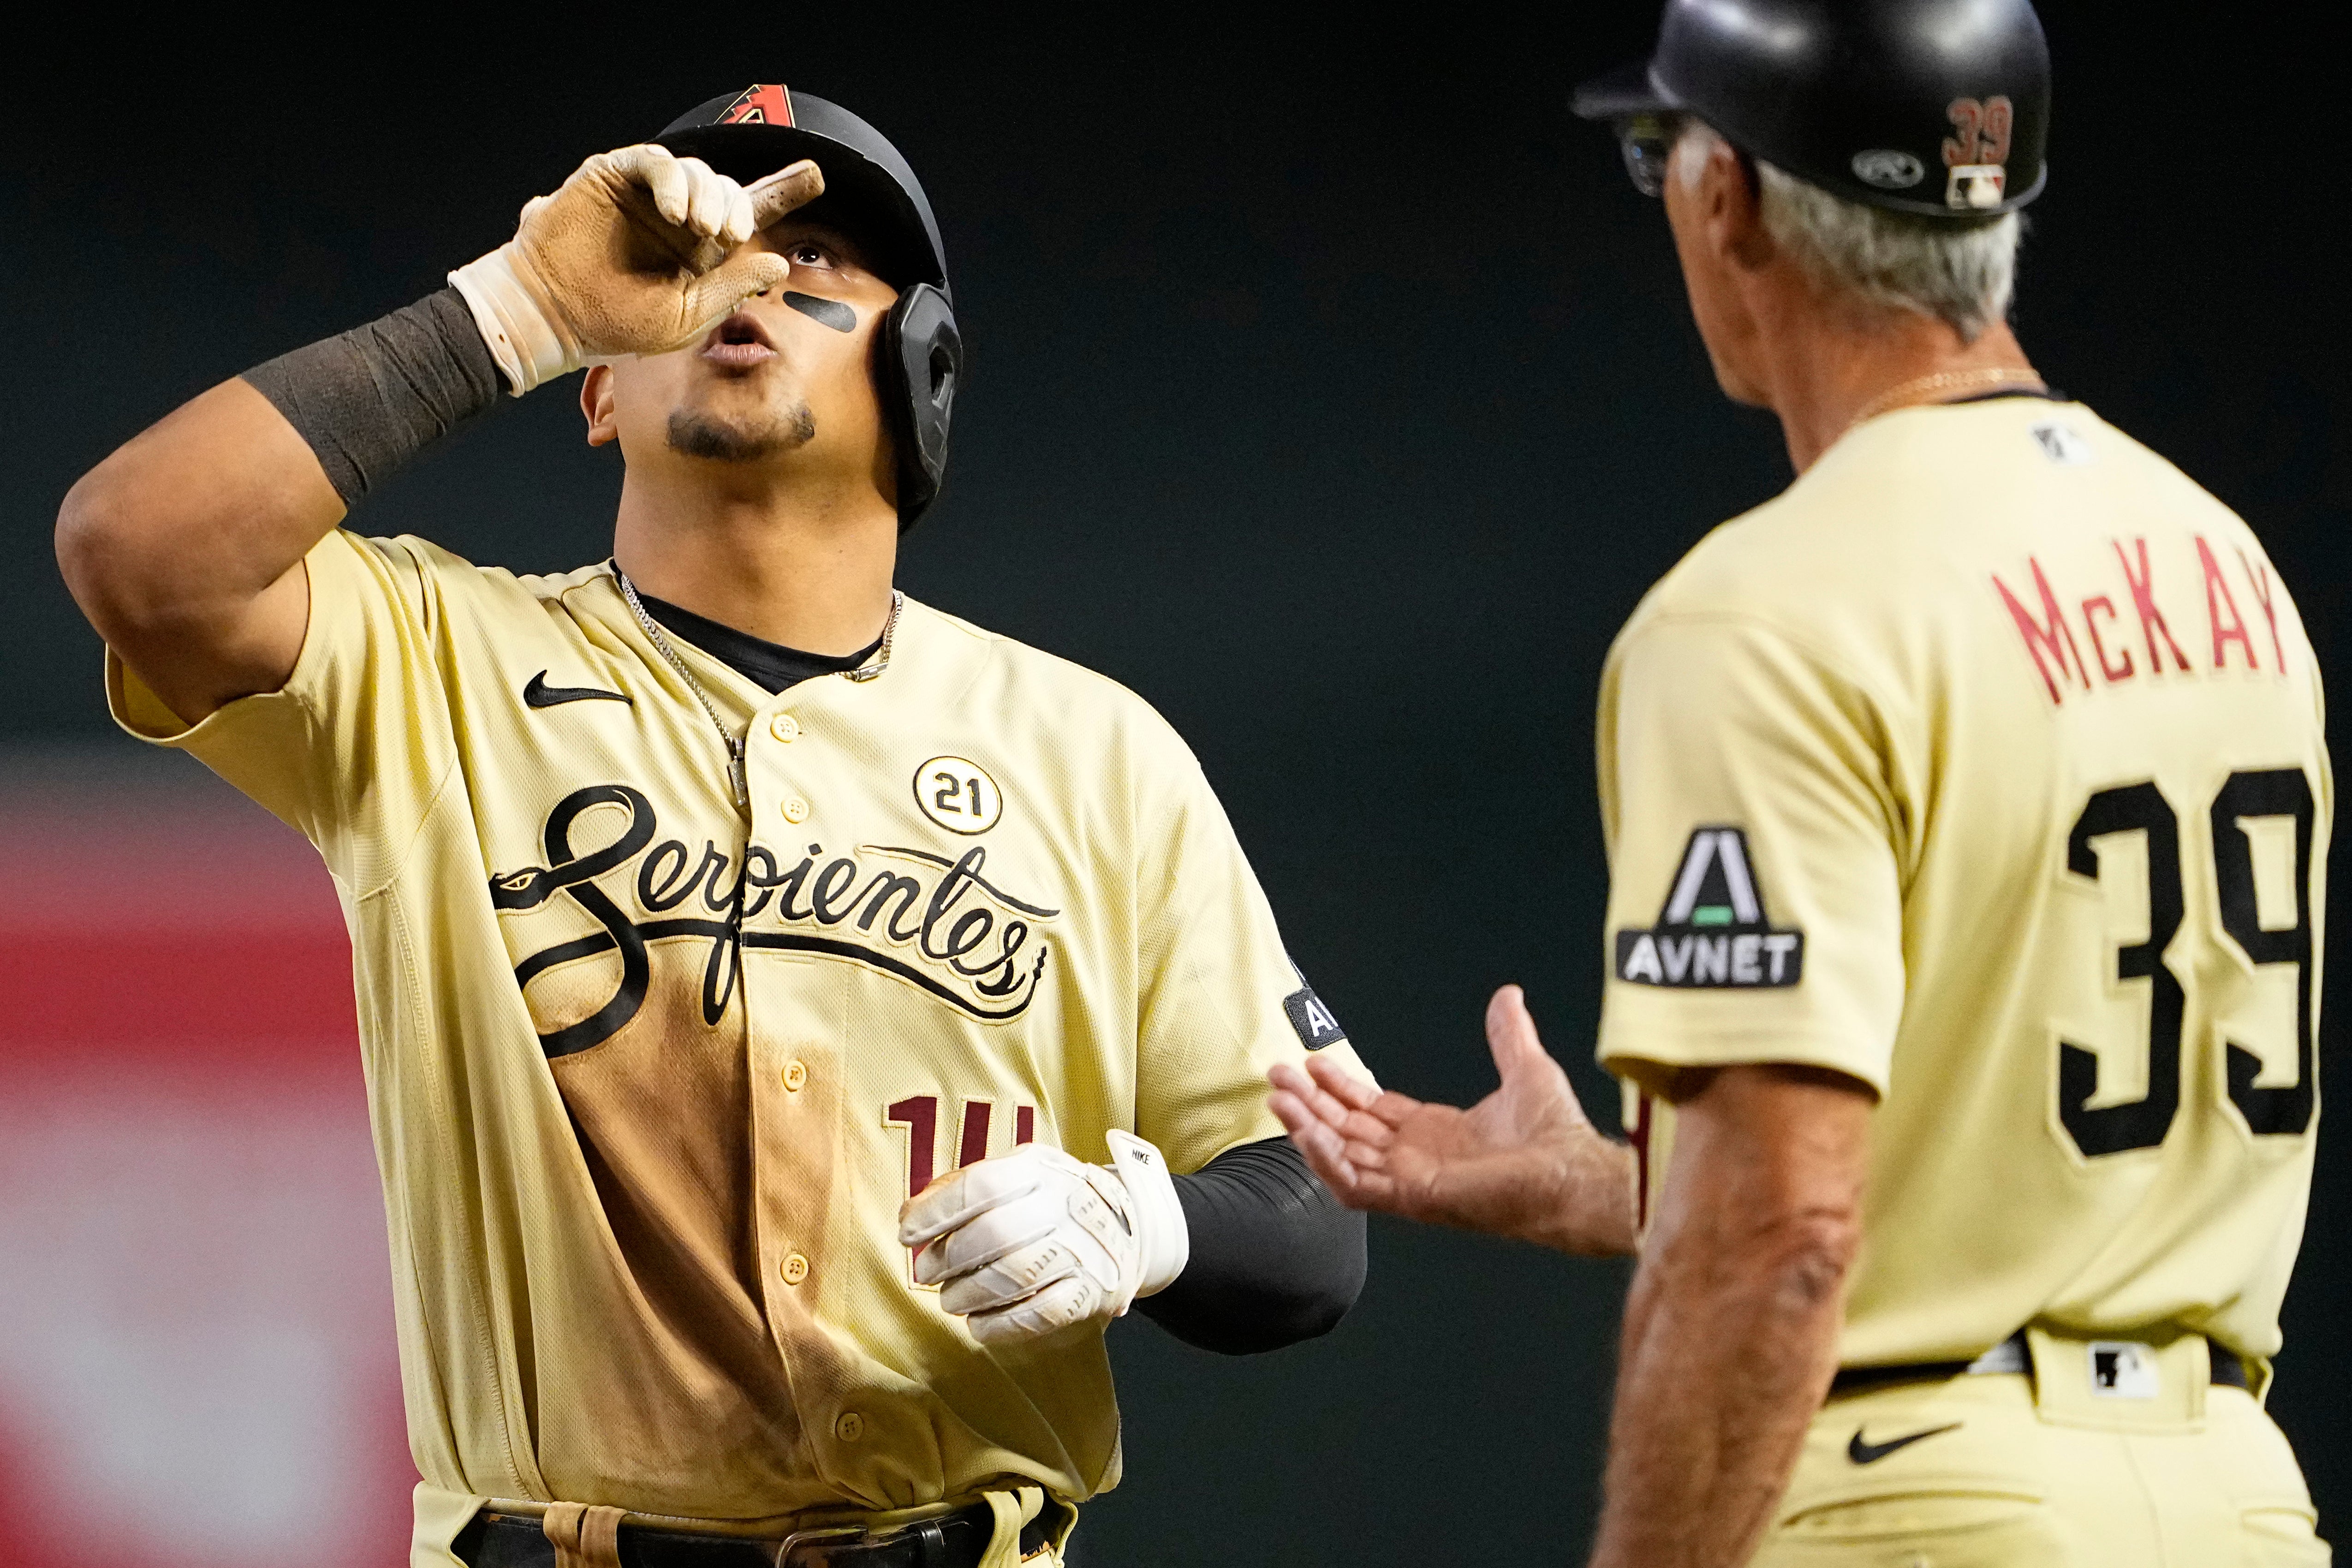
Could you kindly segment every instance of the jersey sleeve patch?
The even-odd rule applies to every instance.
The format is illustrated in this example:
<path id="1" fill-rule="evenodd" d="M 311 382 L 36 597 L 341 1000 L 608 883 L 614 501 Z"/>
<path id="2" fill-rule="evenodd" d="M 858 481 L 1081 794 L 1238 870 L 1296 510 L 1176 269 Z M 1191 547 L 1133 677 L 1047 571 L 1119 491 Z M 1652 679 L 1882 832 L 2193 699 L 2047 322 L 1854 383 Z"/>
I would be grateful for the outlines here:
<path id="1" fill-rule="evenodd" d="M 1283 1005 L 1289 1022 L 1308 1051 L 1319 1050 L 1347 1039 L 1346 1033 L 1332 1013 L 1310 987 L 1303 984 L 1301 988 L 1286 996 Z"/>
<path id="2" fill-rule="evenodd" d="M 1767 920 L 1762 890 L 1754 872 L 1742 828 L 1708 826 L 1694 831 L 1655 925 L 1648 929 L 1626 929 L 1616 931 L 1614 973 L 1621 982 L 1670 988 L 1746 989 L 1794 987 L 1801 979 L 1804 946 L 1802 931 L 1772 927 Z"/>

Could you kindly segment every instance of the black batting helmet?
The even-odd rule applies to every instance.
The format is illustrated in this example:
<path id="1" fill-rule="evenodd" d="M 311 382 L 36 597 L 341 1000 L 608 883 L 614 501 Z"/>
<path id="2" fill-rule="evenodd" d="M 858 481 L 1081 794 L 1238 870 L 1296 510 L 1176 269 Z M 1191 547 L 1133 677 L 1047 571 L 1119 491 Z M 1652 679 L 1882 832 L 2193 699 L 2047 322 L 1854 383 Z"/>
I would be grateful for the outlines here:
<path id="1" fill-rule="evenodd" d="M 1705 121 L 1741 150 L 1841 196 L 1876 206 L 1937 218 L 1981 218 L 2021 208 L 2044 188 L 2051 70 L 2044 36 L 2030 0 L 1668 0 L 1653 55 L 1579 88 L 1573 108 L 1584 119 L 1620 121 L 1684 113 Z"/>
<path id="2" fill-rule="evenodd" d="M 676 154 L 699 158 L 718 172 L 747 184 L 803 158 L 814 161 L 824 177 L 825 191 L 798 213 L 836 226 L 867 250 L 879 275 L 901 292 L 877 336 L 878 388 L 897 447 L 898 510 L 903 531 L 935 500 L 943 479 L 953 400 L 963 373 L 964 350 L 955 320 L 940 232 L 926 195 L 902 154 L 868 122 L 835 104 L 776 84 L 760 84 L 710 100 L 673 121 L 655 140 Z"/>

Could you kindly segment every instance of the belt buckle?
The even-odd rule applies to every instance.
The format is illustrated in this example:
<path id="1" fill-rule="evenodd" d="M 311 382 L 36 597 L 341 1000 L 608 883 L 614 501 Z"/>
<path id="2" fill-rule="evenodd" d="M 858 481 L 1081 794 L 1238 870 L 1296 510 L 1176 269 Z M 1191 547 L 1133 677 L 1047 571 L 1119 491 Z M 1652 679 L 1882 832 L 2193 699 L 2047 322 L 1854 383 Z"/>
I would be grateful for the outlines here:
<path id="1" fill-rule="evenodd" d="M 822 1541 L 847 1538 L 861 1541 L 867 1533 L 864 1527 L 852 1525 L 814 1528 L 793 1531 L 784 1539 L 778 1548 L 774 1561 L 778 1568 L 793 1568 L 796 1552 L 804 1545 L 813 1545 Z"/>

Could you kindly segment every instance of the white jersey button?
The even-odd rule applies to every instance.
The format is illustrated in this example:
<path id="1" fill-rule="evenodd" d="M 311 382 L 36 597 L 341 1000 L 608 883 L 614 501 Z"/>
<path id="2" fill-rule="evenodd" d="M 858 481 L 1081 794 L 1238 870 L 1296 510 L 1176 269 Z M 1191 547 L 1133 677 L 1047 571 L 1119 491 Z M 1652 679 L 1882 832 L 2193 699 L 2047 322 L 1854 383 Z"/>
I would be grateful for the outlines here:
<path id="1" fill-rule="evenodd" d="M 809 1271 L 810 1264 L 808 1258 L 803 1254 L 796 1251 L 787 1255 L 779 1270 L 786 1285 L 796 1286 L 804 1280 Z"/>
<path id="2" fill-rule="evenodd" d="M 845 1442 L 856 1442 L 864 1436 L 865 1425 L 861 1415 L 852 1410 L 841 1414 L 835 1424 L 835 1430 L 838 1438 Z"/>
<path id="3" fill-rule="evenodd" d="M 778 713 L 772 718 L 770 727 L 772 734 L 777 742 L 788 743 L 797 739 L 801 732 L 801 728 L 794 718 L 789 714 Z"/>
<path id="4" fill-rule="evenodd" d="M 795 825 L 806 820 L 811 812 L 810 804 L 802 796 L 794 795 L 786 798 L 782 806 L 782 812 L 786 820 Z"/>
<path id="5" fill-rule="evenodd" d="M 786 1065 L 782 1075 L 784 1087 L 788 1091 L 797 1092 L 805 1085 L 808 1074 L 805 1064 L 795 1058 Z"/>

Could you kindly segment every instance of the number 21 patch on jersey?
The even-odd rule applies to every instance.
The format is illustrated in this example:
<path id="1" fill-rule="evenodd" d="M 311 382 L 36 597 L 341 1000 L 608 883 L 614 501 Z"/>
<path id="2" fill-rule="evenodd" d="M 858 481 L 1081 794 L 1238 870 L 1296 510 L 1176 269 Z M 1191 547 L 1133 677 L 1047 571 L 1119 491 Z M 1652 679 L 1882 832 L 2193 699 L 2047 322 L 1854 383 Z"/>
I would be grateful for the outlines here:
<path id="1" fill-rule="evenodd" d="M 1742 828 L 1707 826 L 1693 832 L 1658 921 L 1653 928 L 1620 930 L 1615 936 L 1615 976 L 1623 982 L 1671 988 L 1778 988 L 1797 985 L 1803 971 L 1803 933 L 1769 926 Z"/>

